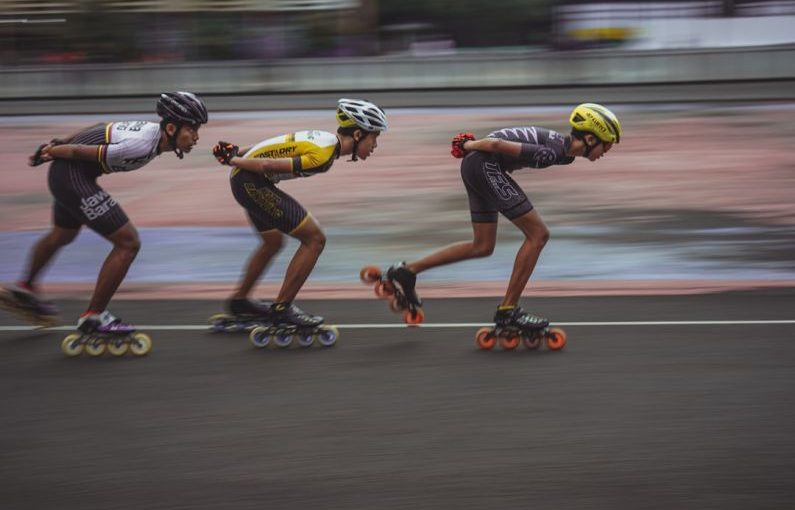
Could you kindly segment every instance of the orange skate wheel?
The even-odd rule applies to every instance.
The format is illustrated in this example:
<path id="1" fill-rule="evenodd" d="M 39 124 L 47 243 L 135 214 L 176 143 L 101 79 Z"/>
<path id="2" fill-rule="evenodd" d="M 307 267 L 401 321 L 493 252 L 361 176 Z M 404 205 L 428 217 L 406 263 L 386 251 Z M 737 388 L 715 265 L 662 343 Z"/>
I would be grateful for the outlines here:
<path id="1" fill-rule="evenodd" d="M 532 350 L 537 349 L 540 347 L 542 336 L 540 335 L 533 335 L 531 336 L 527 336 L 523 338 L 524 343 L 527 349 L 531 349 Z"/>
<path id="2" fill-rule="evenodd" d="M 476 344 L 480 349 L 485 350 L 489 350 L 493 348 L 496 344 L 496 338 L 491 335 L 491 328 L 483 327 L 477 331 L 475 339 L 476 339 Z"/>
<path id="3" fill-rule="evenodd" d="M 360 278 L 362 282 L 367 283 L 374 283 L 381 278 L 381 271 L 378 267 L 374 266 L 365 266 L 360 272 Z"/>
<path id="4" fill-rule="evenodd" d="M 506 350 L 511 350 L 515 349 L 520 343 L 521 337 L 517 335 L 515 336 L 505 337 L 501 339 L 501 347 Z"/>
<path id="5" fill-rule="evenodd" d="M 565 331 L 559 328 L 552 328 L 547 335 L 546 342 L 547 348 L 551 350 L 560 350 L 565 346 L 567 341 L 567 337 Z"/>
<path id="6" fill-rule="evenodd" d="M 376 296 L 382 299 L 387 299 L 395 294 L 395 289 L 394 284 L 388 281 L 379 282 L 375 284 L 374 289 Z"/>
<path id="7" fill-rule="evenodd" d="M 421 324 L 424 320 L 424 313 L 421 308 L 417 308 L 414 313 L 407 309 L 403 311 L 403 319 L 406 324 L 412 326 Z"/>
<path id="8" fill-rule="evenodd" d="M 401 313 L 403 309 L 402 308 L 399 303 L 397 299 L 397 297 L 393 296 L 392 297 L 389 302 L 389 309 L 394 313 Z"/>

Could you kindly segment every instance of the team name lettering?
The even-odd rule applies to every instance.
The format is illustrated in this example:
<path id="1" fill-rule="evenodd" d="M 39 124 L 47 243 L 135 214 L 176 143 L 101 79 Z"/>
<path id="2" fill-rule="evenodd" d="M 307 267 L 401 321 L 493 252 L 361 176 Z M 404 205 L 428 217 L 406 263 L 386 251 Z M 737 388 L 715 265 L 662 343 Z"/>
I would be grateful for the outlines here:
<path id="1" fill-rule="evenodd" d="M 486 171 L 485 173 L 492 187 L 495 191 L 500 199 L 505 201 L 509 200 L 513 197 L 519 196 L 518 192 L 506 178 L 504 174 L 501 170 L 498 165 L 487 161 L 484 165 Z"/>
<path id="2" fill-rule="evenodd" d="M 295 152 L 296 148 L 294 147 L 285 147 L 283 148 L 275 149 L 265 152 L 261 153 L 256 156 L 258 158 L 279 158 L 288 157 Z"/>
<path id="3" fill-rule="evenodd" d="M 92 220 L 99 218 L 105 214 L 118 203 L 109 194 L 104 191 L 101 191 L 87 198 L 83 198 L 81 201 L 80 207 L 87 219 Z"/>

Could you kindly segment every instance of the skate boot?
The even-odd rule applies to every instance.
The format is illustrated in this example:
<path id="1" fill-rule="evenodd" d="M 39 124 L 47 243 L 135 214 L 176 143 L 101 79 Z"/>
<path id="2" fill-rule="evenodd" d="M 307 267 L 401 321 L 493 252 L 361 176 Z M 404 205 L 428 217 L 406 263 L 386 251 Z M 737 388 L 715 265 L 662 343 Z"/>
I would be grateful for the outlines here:
<path id="1" fill-rule="evenodd" d="M 97 314 L 90 314 L 81 316 L 77 325 L 77 332 L 69 335 L 62 341 L 61 348 L 65 355 L 72 357 L 77 356 L 84 351 L 92 357 L 102 356 L 106 350 L 115 356 L 122 356 L 129 350 L 134 356 L 143 356 L 149 353 L 152 347 L 151 339 L 148 335 L 136 331 L 135 326 L 123 322 L 107 311 Z"/>
<path id="2" fill-rule="evenodd" d="M 270 315 L 270 307 L 272 303 L 267 301 L 252 300 L 244 298 L 242 299 L 230 299 L 224 304 L 228 313 L 222 314 L 215 314 L 208 319 L 211 332 L 229 332 L 250 331 L 255 328 L 261 326 L 266 326 L 271 324 Z"/>
<path id="3" fill-rule="evenodd" d="M 58 310 L 52 302 L 39 298 L 33 289 L 20 284 L 6 287 L 0 288 L 0 306 L 12 313 L 21 319 L 30 322 L 39 327 L 51 327 L 58 324 Z"/>
<path id="4" fill-rule="evenodd" d="M 384 274 L 376 266 L 367 266 L 361 270 L 360 277 L 364 283 L 375 283 L 374 290 L 378 298 L 389 299 L 389 308 L 396 313 L 402 313 L 404 321 L 409 325 L 416 325 L 422 323 L 424 319 L 424 313 L 422 309 L 422 302 L 415 290 L 416 282 L 416 274 L 409 269 L 404 261 L 399 264 L 390 266 Z"/>
<path id="5" fill-rule="evenodd" d="M 529 314 L 523 311 L 521 307 L 517 307 L 505 308 L 499 307 L 494 316 L 494 320 L 496 328 L 516 329 L 523 332 L 536 330 L 545 328 L 549 325 L 549 321 L 545 318 Z"/>
<path id="6" fill-rule="evenodd" d="M 523 311 L 520 306 L 513 307 L 499 307 L 494 316 L 495 327 L 481 328 L 476 335 L 476 342 L 479 348 L 486 350 L 492 349 L 496 344 L 498 338 L 503 349 L 514 350 L 522 341 L 528 349 L 536 349 L 540 346 L 542 339 L 546 340 L 547 347 L 551 350 L 560 350 L 566 343 L 566 333 L 561 329 L 557 328 L 549 329 L 549 321 L 545 318 L 529 314 Z"/>
<path id="7" fill-rule="evenodd" d="M 272 341 L 277 347 L 284 348 L 289 347 L 295 339 L 302 348 L 311 347 L 315 341 L 326 348 L 335 344 L 339 334 L 336 327 L 323 325 L 324 321 L 323 317 L 312 315 L 302 310 L 292 303 L 274 303 L 270 308 L 270 315 L 271 325 L 259 327 L 252 330 L 249 337 L 252 344 L 259 348 L 264 348 Z"/>

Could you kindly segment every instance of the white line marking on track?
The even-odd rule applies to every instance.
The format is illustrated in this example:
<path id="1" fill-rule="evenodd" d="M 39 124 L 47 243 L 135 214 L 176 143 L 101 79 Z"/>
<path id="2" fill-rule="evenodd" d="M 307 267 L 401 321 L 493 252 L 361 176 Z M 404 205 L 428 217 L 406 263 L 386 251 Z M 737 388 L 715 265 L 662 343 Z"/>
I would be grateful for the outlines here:
<path id="1" fill-rule="evenodd" d="M 556 322 L 550 326 L 573 327 L 588 326 L 592 327 L 615 326 L 705 326 L 730 325 L 786 325 L 795 324 L 795 320 L 694 320 L 690 321 L 612 321 L 590 322 Z M 341 329 L 395 329 L 419 327 L 424 328 L 475 328 L 492 326 L 494 323 L 427 323 L 416 326 L 410 326 L 400 323 L 360 324 L 329 324 Z M 209 330 L 209 326 L 205 325 L 138 325 L 137 329 L 141 331 L 196 331 Z M 10 326 L 0 325 L 0 332 L 29 331 L 40 329 L 44 331 L 74 331 L 74 326 L 61 326 L 50 328 L 37 328 L 33 326 Z"/>

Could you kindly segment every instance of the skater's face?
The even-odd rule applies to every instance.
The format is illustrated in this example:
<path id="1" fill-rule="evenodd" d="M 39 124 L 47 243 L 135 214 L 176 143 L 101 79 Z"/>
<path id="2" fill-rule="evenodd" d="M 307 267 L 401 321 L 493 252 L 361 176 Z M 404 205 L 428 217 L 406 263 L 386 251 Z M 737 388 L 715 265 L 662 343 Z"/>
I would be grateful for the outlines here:
<path id="1" fill-rule="evenodd" d="M 603 157 L 606 153 L 610 151 L 613 145 L 613 142 L 601 142 L 596 136 L 589 134 L 585 136 L 585 143 L 593 147 L 587 157 L 591 161 L 595 161 Z"/>
<path id="2" fill-rule="evenodd" d="M 373 132 L 367 133 L 363 131 L 357 131 L 353 136 L 363 136 L 359 141 L 357 148 L 357 157 L 362 160 L 366 159 L 373 153 L 377 146 L 377 139 L 381 132 Z"/>
<path id="3" fill-rule="evenodd" d="M 589 161 L 595 161 L 601 158 L 612 148 L 613 144 L 612 142 L 606 142 L 598 144 L 594 147 L 588 156 Z"/>
<path id="4" fill-rule="evenodd" d="M 169 123 L 166 127 L 167 135 L 175 137 L 173 149 L 178 149 L 185 153 L 189 153 L 199 140 L 199 126 L 185 124 L 179 127 L 175 124 Z"/>
<path id="5" fill-rule="evenodd" d="M 199 140 L 199 126 L 184 125 L 179 128 L 176 138 L 176 147 L 185 153 L 189 153 Z"/>

